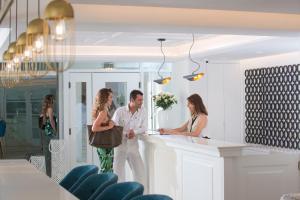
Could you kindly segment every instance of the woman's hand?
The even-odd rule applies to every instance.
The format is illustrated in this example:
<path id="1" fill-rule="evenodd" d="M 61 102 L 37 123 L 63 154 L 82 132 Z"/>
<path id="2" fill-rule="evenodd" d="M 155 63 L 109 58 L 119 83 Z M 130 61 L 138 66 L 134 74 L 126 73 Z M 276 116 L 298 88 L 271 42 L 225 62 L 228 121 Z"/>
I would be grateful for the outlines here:
<path id="1" fill-rule="evenodd" d="M 166 134 L 166 129 L 162 128 L 158 129 L 158 130 L 161 135 Z"/>
<path id="2" fill-rule="evenodd" d="M 108 125 L 108 129 L 112 129 L 115 125 L 115 123 L 111 120 L 110 120 Z"/>

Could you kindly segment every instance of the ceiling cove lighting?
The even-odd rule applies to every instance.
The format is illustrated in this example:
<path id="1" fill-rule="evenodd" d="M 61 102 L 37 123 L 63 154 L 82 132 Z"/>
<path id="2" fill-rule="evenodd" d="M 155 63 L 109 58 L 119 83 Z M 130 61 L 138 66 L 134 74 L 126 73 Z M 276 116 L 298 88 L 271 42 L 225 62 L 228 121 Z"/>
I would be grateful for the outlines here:
<path id="1" fill-rule="evenodd" d="M 194 60 L 192 59 L 191 54 L 191 50 L 194 44 L 194 34 L 192 34 L 192 38 L 193 40 L 191 46 L 189 50 L 189 57 L 190 61 L 197 65 L 198 67 L 191 73 L 193 74 L 183 76 L 183 78 L 184 78 L 190 81 L 196 81 L 201 79 L 204 75 L 205 74 L 201 72 L 199 73 L 196 72 L 200 69 L 200 64 Z"/>
<path id="2" fill-rule="evenodd" d="M 163 51 L 162 44 L 162 43 L 167 40 L 164 38 L 159 38 L 158 40 L 160 43 L 160 47 L 163 57 L 163 61 L 159 68 L 158 72 L 158 76 L 161 78 L 153 81 L 156 82 L 156 83 L 164 85 L 169 83 L 171 79 L 171 77 L 163 77 L 160 73 L 160 72 L 162 68 L 165 63 L 165 55 Z"/>

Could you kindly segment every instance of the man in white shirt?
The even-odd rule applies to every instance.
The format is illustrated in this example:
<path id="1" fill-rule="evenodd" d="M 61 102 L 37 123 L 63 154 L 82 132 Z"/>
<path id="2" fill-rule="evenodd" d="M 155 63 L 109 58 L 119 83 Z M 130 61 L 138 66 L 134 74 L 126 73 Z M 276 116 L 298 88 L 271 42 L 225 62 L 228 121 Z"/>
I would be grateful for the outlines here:
<path id="1" fill-rule="evenodd" d="M 113 168 L 114 172 L 118 175 L 119 182 L 125 182 L 125 164 L 127 160 L 132 171 L 134 180 L 141 183 L 141 184 L 145 185 L 146 181 L 145 174 L 145 168 L 141 156 L 139 152 L 139 147 L 137 137 L 137 135 L 145 133 L 147 129 L 147 115 L 146 110 L 142 107 L 143 101 L 143 93 L 138 90 L 133 90 L 130 94 L 130 102 L 128 105 L 118 108 L 114 114 L 112 119 L 115 123 L 115 124 L 123 127 L 123 135 L 122 144 L 114 149 L 114 157 Z"/>

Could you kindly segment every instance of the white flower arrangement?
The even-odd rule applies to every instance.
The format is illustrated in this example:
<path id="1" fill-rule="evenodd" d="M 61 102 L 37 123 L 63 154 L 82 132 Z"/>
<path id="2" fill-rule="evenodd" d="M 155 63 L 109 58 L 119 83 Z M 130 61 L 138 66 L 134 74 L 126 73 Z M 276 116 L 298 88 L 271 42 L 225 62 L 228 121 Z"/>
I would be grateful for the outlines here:
<path id="1" fill-rule="evenodd" d="M 164 110 L 166 110 L 171 107 L 173 106 L 171 105 L 177 104 L 177 100 L 174 95 L 167 92 L 165 93 L 162 92 L 157 95 L 154 95 L 153 98 L 154 103 L 156 107 L 161 108 Z"/>

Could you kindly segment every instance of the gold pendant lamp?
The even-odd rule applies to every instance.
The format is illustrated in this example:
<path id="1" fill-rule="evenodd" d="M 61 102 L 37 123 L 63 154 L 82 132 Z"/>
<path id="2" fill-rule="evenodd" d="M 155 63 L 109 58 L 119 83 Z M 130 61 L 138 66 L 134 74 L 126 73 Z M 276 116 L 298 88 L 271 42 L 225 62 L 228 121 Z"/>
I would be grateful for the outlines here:
<path id="1" fill-rule="evenodd" d="M 45 63 L 44 56 L 45 45 L 44 38 L 44 34 L 49 34 L 49 28 L 46 21 L 40 18 L 40 0 L 38 0 L 38 18 L 34 19 L 33 20 L 29 22 L 26 32 L 27 36 L 26 45 L 26 53 L 31 62 L 29 63 L 28 64 L 28 72 L 31 77 L 35 78 L 39 78 L 44 76 L 49 72 L 49 68 L 48 67 Z"/>
<path id="2" fill-rule="evenodd" d="M 1 74 L 1 81 L 3 86 L 7 88 L 12 88 L 16 86 L 19 82 L 19 78 L 18 67 L 15 65 L 14 58 L 16 51 L 16 42 L 11 42 L 11 17 L 12 19 L 11 13 L 11 9 L 10 7 L 9 22 L 9 31 L 10 29 L 9 38 L 9 43 L 8 50 L 4 52 L 3 56 L 3 60 Z"/>
<path id="3" fill-rule="evenodd" d="M 47 6 L 44 12 L 44 18 L 47 22 L 50 28 L 48 34 L 44 33 L 45 43 L 45 57 L 47 65 L 53 70 L 60 72 L 64 71 L 70 67 L 74 62 L 75 55 L 74 34 L 74 12 L 73 8 L 71 4 L 65 0 L 52 0 Z"/>
<path id="4" fill-rule="evenodd" d="M 20 62 L 19 67 L 20 77 L 20 81 L 23 81 L 28 80 L 28 62 L 28 57 L 25 57 L 24 54 L 26 47 L 27 36 L 26 32 L 22 32 L 19 36 L 16 43 L 16 50 L 15 59 L 16 59 Z M 26 27 L 28 24 L 28 0 L 26 0 Z"/>

